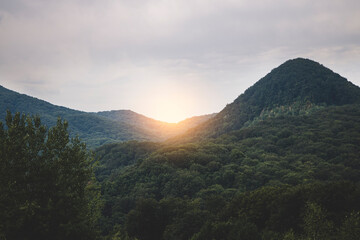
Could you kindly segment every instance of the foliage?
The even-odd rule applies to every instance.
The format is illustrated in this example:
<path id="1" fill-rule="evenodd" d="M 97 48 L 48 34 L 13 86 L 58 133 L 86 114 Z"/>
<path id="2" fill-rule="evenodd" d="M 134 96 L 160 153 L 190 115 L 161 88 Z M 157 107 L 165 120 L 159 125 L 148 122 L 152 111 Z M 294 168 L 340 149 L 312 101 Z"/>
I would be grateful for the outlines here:
<path id="1" fill-rule="evenodd" d="M 134 126 L 129 123 L 117 121 L 94 113 L 88 113 L 54 105 L 39 99 L 17 93 L 0 86 L 0 121 L 5 119 L 5 114 L 7 110 L 14 112 L 18 112 L 26 114 L 35 114 L 41 116 L 42 122 L 48 126 L 52 126 L 56 124 L 58 116 L 64 119 L 67 119 L 70 133 L 72 137 L 78 136 L 91 147 L 96 147 L 108 143 L 130 140 L 160 140 L 156 136 L 145 129 Z"/>
<path id="2" fill-rule="evenodd" d="M 123 226 L 122 231 L 128 233 L 130 237 L 160 239 L 199 239 L 292 239 L 298 239 L 312 236 L 316 229 L 311 229 L 311 222 L 320 216 L 325 226 L 318 226 L 321 233 L 332 234 L 340 239 L 340 226 L 356 226 L 356 219 L 346 225 L 345 217 L 353 211 L 358 211 L 359 192 L 360 170 L 360 109 L 359 105 L 344 105 L 346 106 L 320 108 L 307 114 L 281 114 L 270 116 L 237 131 L 232 131 L 217 138 L 195 143 L 179 144 L 122 143 L 102 147 L 97 151 L 101 166 L 97 176 L 102 182 L 105 205 L 102 220 L 103 235 L 111 235 L 115 226 Z M 151 203 L 151 211 L 144 211 L 143 202 Z M 145 229 L 150 229 L 156 233 L 150 233 Z M 152 226 L 156 222 L 156 227 Z"/>
<path id="3" fill-rule="evenodd" d="M 117 144 L 109 144 L 99 147 L 97 150 L 98 155 L 101 155 L 102 165 L 97 168 L 96 171 L 100 181 L 104 178 L 108 176 L 114 171 L 125 166 L 132 165 L 143 160 L 147 155 L 156 150 L 160 148 L 161 144 L 157 143 L 149 142 L 127 141 L 129 142 L 125 142 Z"/>
<path id="4" fill-rule="evenodd" d="M 96 150 L 99 165 L 96 170 L 96 178 L 100 181 L 104 205 L 100 220 L 101 235 L 105 239 L 148 240 L 157 239 L 235 239 L 260 240 L 359 239 L 360 163 L 360 89 L 337 74 L 315 62 L 304 59 L 295 59 L 287 62 L 272 71 L 214 117 L 180 137 L 161 143 L 131 141 L 125 143 L 105 145 Z M 77 140 L 69 141 L 65 124 L 60 121 L 56 127 L 48 131 L 40 124 L 40 120 L 18 116 L 7 118 L 8 128 L 0 128 L 1 186 L 0 209 L 4 209 L 0 221 L 0 238 L 43 238 L 76 239 L 96 237 L 92 227 L 96 224 L 100 202 L 99 187 L 91 176 L 91 167 L 89 157 L 83 145 Z M 135 127 L 155 128 L 150 133 L 163 137 L 157 129 L 162 123 L 149 121 L 131 112 L 112 111 L 91 115 L 88 120 L 83 120 L 84 113 L 66 115 L 77 129 L 90 132 L 88 137 L 97 144 L 104 140 L 122 140 L 121 120 L 132 121 Z M 11 97 L 20 97 L 9 94 L 10 105 L 15 102 Z M 18 101 L 20 105 L 32 108 L 23 101 Z M 136 138 L 138 132 L 130 130 L 130 134 Z M 110 125 L 103 124 L 106 119 Z"/>
<path id="5" fill-rule="evenodd" d="M 356 239 L 360 239 L 360 214 L 359 210 L 358 212 L 353 211 L 347 216 L 346 217 L 341 227 L 340 231 L 340 235 L 341 239 L 347 240 Z"/>
<path id="6" fill-rule="evenodd" d="M 67 131 L 67 123 L 58 119 L 56 126 L 47 130 L 41 123 L 39 117 L 27 117 L 18 113 L 13 116 L 8 112 L 6 118 L 6 128 L 0 123 L 0 207 L 0 232 L 5 239 L 95 239 L 97 235 L 96 225 L 100 212 L 100 189 L 94 178 L 92 166 L 92 156 L 87 152 L 84 144 L 80 142 L 78 138 L 69 139 L 69 135 Z"/>
<path id="7" fill-rule="evenodd" d="M 298 59 L 289 60 L 273 70 L 249 88 L 232 103 L 227 105 L 222 111 L 209 121 L 195 128 L 183 135 L 173 140 L 174 142 L 195 141 L 210 137 L 215 137 L 233 130 L 241 129 L 245 124 L 250 122 L 261 115 L 262 113 L 271 111 L 277 108 L 282 108 L 297 105 L 299 109 L 308 109 L 309 105 L 317 108 L 317 106 L 339 106 L 349 104 L 360 103 L 360 88 L 334 72 L 316 62 L 307 59 L 297 58 Z"/>
<path id="8" fill-rule="evenodd" d="M 329 236 L 332 236 L 332 232 L 333 226 L 332 222 L 331 222 L 327 220 L 326 211 L 319 205 L 315 203 L 308 202 L 306 206 L 306 210 L 304 218 L 304 229 L 306 234 L 309 239 L 324 240 L 329 239 Z"/>

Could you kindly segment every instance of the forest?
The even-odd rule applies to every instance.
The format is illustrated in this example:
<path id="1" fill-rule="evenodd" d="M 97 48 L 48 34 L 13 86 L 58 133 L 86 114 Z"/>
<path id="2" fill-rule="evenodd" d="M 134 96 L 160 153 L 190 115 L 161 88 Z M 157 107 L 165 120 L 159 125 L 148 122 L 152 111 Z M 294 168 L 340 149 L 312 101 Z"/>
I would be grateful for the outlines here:
<path id="1" fill-rule="evenodd" d="M 17 113 L 13 115 L 9 111 L 6 116 L 6 123 L 4 127 L 0 121 L 0 235 L 0 239 L 95 239 L 99 236 L 97 224 L 101 211 L 100 187 L 94 176 L 93 165 L 94 159 L 91 153 L 86 150 L 86 146 L 77 138 L 69 138 L 68 123 L 59 119 L 54 127 L 47 129 L 41 122 L 40 117 L 30 117 Z"/>
<path id="2" fill-rule="evenodd" d="M 275 117 L 269 117 L 251 126 L 223 135 L 218 138 L 198 143 L 174 144 L 156 144 L 148 142 L 129 142 L 122 144 L 107 145 L 97 149 L 97 154 L 100 158 L 100 165 L 96 172 L 101 185 L 105 203 L 101 223 L 103 234 L 121 239 L 321 239 L 355 239 L 360 233 L 359 203 L 360 197 L 360 145 L 360 105 L 347 105 L 340 107 L 330 107 L 316 111 L 308 115 L 291 116 L 281 114 Z M 306 222 L 318 221 L 326 225 L 315 225 Z"/>
<path id="3" fill-rule="evenodd" d="M 211 119 L 181 135 L 161 143 L 143 142 L 136 141 L 102 146 L 95 151 L 100 165 L 96 170 L 96 175 L 101 184 L 104 205 L 100 222 L 100 228 L 105 239 L 274 239 L 360 239 L 359 196 L 360 164 L 360 89 L 329 69 L 311 60 L 299 58 L 287 61 L 261 79 Z"/>
<path id="4" fill-rule="evenodd" d="M 261 79 L 215 116 L 191 120 L 192 127 L 181 134 L 164 141 L 146 141 L 142 138 L 119 142 L 107 142 L 96 148 L 90 143 L 71 133 L 73 121 L 59 118 L 50 127 L 42 122 L 42 116 L 7 111 L 0 129 L 0 239 L 91 239 L 114 240 L 159 240 L 163 239 L 196 240 L 204 239 L 275 240 L 356 240 L 360 238 L 360 89 L 337 74 L 317 63 L 306 59 L 294 59 L 286 62 Z M 101 119 L 112 118 L 124 119 L 128 117 L 140 127 L 144 122 L 134 114 L 124 115 L 118 111 L 101 113 Z M 109 132 L 113 131 L 103 125 L 98 128 Z M 159 123 L 147 122 L 152 126 Z"/>

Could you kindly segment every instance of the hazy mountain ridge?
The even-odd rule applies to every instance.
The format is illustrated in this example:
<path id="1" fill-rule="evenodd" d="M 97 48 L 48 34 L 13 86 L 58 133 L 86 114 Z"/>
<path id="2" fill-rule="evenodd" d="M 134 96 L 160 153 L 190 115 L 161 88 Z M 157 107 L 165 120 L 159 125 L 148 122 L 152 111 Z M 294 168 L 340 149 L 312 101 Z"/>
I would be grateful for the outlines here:
<path id="1" fill-rule="evenodd" d="M 165 140 L 169 138 L 183 133 L 187 130 L 196 126 L 208 120 L 216 115 L 216 113 L 198 116 L 191 117 L 181 121 L 177 123 L 170 123 L 157 120 L 153 119 L 137 113 L 130 110 L 113 110 L 111 111 L 106 111 L 98 112 L 95 114 L 120 122 L 125 122 L 140 128 L 145 129 L 155 135 L 161 140 Z"/>
<path id="2" fill-rule="evenodd" d="M 60 106 L 54 105 L 45 101 L 9 90 L 1 86 L 0 91 L 0 119 L 5 119 L 6 110 L 10 110 L 12 112 L 18 112 L 33 115 L 39 115 L 43 123 L 49 127 L 55 125 L 58 117 L 61 117 L 69 122 L 69 129 L 72 136 L 78 135 L 82 139 L 91 147 L 98 146 L 105 143 L 130 140 L 151 140 L 156 141 L 159 139 L 143 129 L 140 129 L 124 122 L 117 122 L 107 118 L 95 114 L 75 110 Z"/>
<path id="3" fill-rule="evenodd" d="M 45 101 L 23 94 L 18 93 L 0 86 L 0 119 L 4 121 L 7 109 L 14 113 L 17 112 L 33 115 L 39 115 L 43 123 L 49 127 L 55 125 L 58 117 L 61 117 L 69 122 L 69 129 L 72 136 L 78 135 L 82 139 L 91 147 L 96 147 L 108 143 L 131 140 L 146 141 L 162 141 L 168 138 L 184 132 L 188 129 L 210 118 L 211 114 L 197 117 L 192 120 L 186 120 L 186 125 L 182 122 L 175 124 L 158 121 L 147 117 L 129 110 L 124 110 L 110 111 L 94 113 L 75 110 L 61 106 L 57 106 Z"/>

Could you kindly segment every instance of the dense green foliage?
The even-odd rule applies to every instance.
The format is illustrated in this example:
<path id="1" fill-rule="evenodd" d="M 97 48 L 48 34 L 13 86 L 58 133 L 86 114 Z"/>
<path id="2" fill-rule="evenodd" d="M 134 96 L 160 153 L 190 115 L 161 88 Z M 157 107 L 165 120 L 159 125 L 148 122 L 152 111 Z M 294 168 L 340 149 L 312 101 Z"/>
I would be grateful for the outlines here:
<path id="1" fill-rule="evenodd" d="M 191 119 L 183 123 L 182 131 L 187 128 L 202 123 L 182 136 L 161 143 L 132 141 L 101 146 L 95 151 L 99 162 L 96 172 L 97 184 L 92 176 L 91 158 L 77 138 L 69 142 L 66 123 L 59 121 L 55 127 L 47 131 L 38 118 L 22 117 L 18 114 L 6 117 L 7 127 L 0 127 L 0 211 L 0 239 L 89 239 L 98 237 L 95 226 L 99 215 L 99 184 L 101 189 L 103 207 L 99 223 L 103 239 L 141 240 L 182 239 L 200 240 L 207 239 L 286 240 L 353 240 L 360 238 L 360 89 L 337 74 L 315 62 L 304 59 L 295 59 L 287 62 L 272 71 L 214 117 L 209 116 Z M 56 110 L 66 112 L 66 116 L 81 136 L 98 144 L 103 141 L 122 140 L 117 133 L 124 127 L 121 122 L 131 122 L 134 128 L 149 128 L 148 134 L 164 138 L 163 131 L 174 134 L 169 126 L 129 111 L 114 111 L 91 114 L 58 108 Z M 17 95 L 5 91 L 2 101 L 13 107 L 32 108 Z M 40 114 L 46 115 L 49 109 L 41 108 Z M 45 107 L 53 108 L 48 103 L 42 102 Z M 103 120 L 109 121 L 109 125 L 103 125 Z M 130 134 L 138 134 L 129 128 Z M 37 100 L 26 97 L 29 102 Z"/>
<path id="2" fill-rule="evenodd" d="M 126 166 L 135 164 L 136 162 L 145 157 L 152 152 L 156 150 L 161 146 L 159 143 L 147 142 L 128 141 L 120 144 L 111 144 L 105 145 L 97 149 L 97 153 L 102 156 L 101 157 L 103 164 L 97 168 L 97 172 L 99 177 L 106 177 L 110 175 L 112 171 Z"/>
<path id="3" fill-rule="evenodd" d="M 265 118 L 240 130 L 232 131 L 217 138 L 197 143 L 179 144 L 156 144 L 135 142 L 117 145 L 103 146 L 98 153 L 102 166 L 97 175 L 102 181 L 105 203 L 102 222 L 103 233 L 126 237 L 144 239 L 280 239 L 284 236 L 297 238 L 311 236 L 313 229 L 305 227 L 306 221 L 312 221 L 311 216 L 306 217 L 307 211 L 321 209 L 321 216 L 329 222 L 329 231 L 322 230 L 329 240 L 331 235 L 335 239 L 345 232 L 339 230 L 347 217 L 358 216 L 360 196 L 360 105 L 347 105 L 339 107 L 316 108 L 307 114 L 279 114 Z M 351 224 L 360 220 L 356 217 Z"/>
<path id="4" fill-rule="evenodd" d="M 44 101 L 25 95 L 14 92 L 0 86 L 0 120 L 5 121 L 5 114 L 7 110 L 14 112 L 18 112 L 31 115 L 37 115 L 41 116 L 42 122 L 49 127 L 55 125 L 58 117 L 65 119 L 69 122 L 69 129 L 71 136 L 78 136 L 91 147 L 99 146 L 106 143 L 116 142 L 130 140 L 160 140 L 156 136 L 144 129 L 132 125 L 126 122 L 119 122 L 96 114 L 73 110 L 64 107 L 56 106 Z"/>
<path id="5" fill-rule="evenodd" d="M 242 239 L 250 240 L 291 239 L 359 239 L 360 162 L 360 89 L 337 74 L 315 62 L 304 59 L 295 59 L 287 62 L 275 69 L 240 96 L 212 119 L 180 136 L 161 144 L 131 142 L 125 144 L 104 146 L 97 152 L 101 165 L 96 174 L 101 182 L 105 203 L 101 224 L 104 236 L 122 239 Z"/>
<path id="6" fill-rule="evenodd" d="M 56 126 L 48 130 L 41 123 L 38 117 L 30 118 L 18 113 L 13 116 L 8 112 L 6 119 L 6 128 L 0 123 L 0 239 L 94 239 L 98 236 L 97 223 L 100 212 L 100 189 L 94 178 L 92 165 L 93 157 L 87 152 L 84 144 L 80 142 L 78 138 L 69 139 L 67 128 L 67 123 L 58 119 Z"/>
<path id="7" fill-rule="evenodd" d="M 204 124 L 200 125 L 183 136 L 175 139 L 178 142 L 199 140 L 208 137 L 215 137 L 232 130 L 240 129 L 247 122 L 261 115 L 262 112 L 271 110 L 278 107 L 298 105 L 298 107 L 305 108 L 309 105 L 326 106 L 336 105 L 340 106 L 346 104 L 360 103 L 360 88 L 334 72 L 316 62 L 306 59 L 298 58 L 286 62 L 273 70 L 238 97 L 234 102 L 228 105 L 218 114 L 212 119 Z"/>

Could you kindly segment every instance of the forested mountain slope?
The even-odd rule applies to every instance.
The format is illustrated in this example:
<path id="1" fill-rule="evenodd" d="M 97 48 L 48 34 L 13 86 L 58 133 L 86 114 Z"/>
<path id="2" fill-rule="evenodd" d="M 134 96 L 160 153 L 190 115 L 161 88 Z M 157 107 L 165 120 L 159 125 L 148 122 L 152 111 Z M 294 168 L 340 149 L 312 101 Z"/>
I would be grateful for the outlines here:
<path id="1" fill-rule="evenodd" d="M 39 115 L 43 123 L 49 126 L 55 125 L 58 117 L 61 117 L 69 122 L 69 129 L 72 135 L 77 135 L 87 143 L 91 147 L 98 146 L 105 143 L 130 140 L 134 139 L 139 140 L 158 140 L 158 138 L 145 130 L 131 125 L 124 122 L 119 122 L 103 117 L 97 115 L 93 113 L 82 112 L 59 106 L 54 105 L 42 100 L 12 91 L 0 86 L 0 118 L 2 121 L 5 119 L 6 111 L 17 112 L 33 115 Z"/>
<path id="2" fill-rule="evenodd" d="M 144 116 L 128 110 L 123 110 L 92 113 L 79 111 L 55 105 L 42 100 L 12 91 L 0 86 L 0 121 L 4 121 L 7 109 L 14 113 L 17 112 L 33 115 L 39 115 L 44 124 L 48 126 L 52 126 L 56 124 L 57 118 L 61 117 L 69 122 L 69 129 L 73 137 L 77 135 L 86 142 L 89 147 L 97 147 L 104 144 L 131 140 L 148 141 L 162 141 L 181 133 L 211 118 L 214 114 L 206 115 L 187 119 L 179 123 L 175 124 L 158 121 Z"/>
<path id="3" fill-rule="evenodd" d="M 130 141 L 103 145 L 94 151 L 99 164 L 96 167 L 96 177 L 100 185 L 103 206 L 99 225 L 103 239 L 152 240 L 166 239 L 197 240 L 207 239 L 268 240 L 302 240 L 306 239 L 349 240 L 360 239 L 360 89 L 337 74 L 317 63 L 306 59 L 297 59 L 288 61 L 272 71 L 216 115 L 190 119 L 179 124 L 201 124 L 179 137 L 163 142 Z M 10 91 L 0 87 L 1 108 L 33 114 L 39 114 L 45 123 L 52 124 L 58 115 L 68 120 L 73 133 L 77 131 L 94 146 L 100 143 L 129 139 L 150 140 L 156 131 L 146 131 L 146 128 L 161 128 L 162 123 L 128 111 L 116 111 L 96 113 L 86 113 L 52 105 L 46 102 Z M 40 209 L 34 202 L 25 201 L 15 209 L 31 217 L 32 211 Z M 19 136 L 20 141 L 15 141 L 22 150 L 27 150 L 34 143 L 20 144 L 32 138 Z M 37 168 L 32 172 L 27 171 L 18 177 L 37 176 Z M 6 156 L 8 148 L 3 145 L 3 164 L 8 164 Z M 26 190 L 32 193 L 32 186 L 23 181 Z M 34 155 L 35 159 L 45 156 L 41 150 Z M 12 189 L 12 184 L 4 184 L 3 189 Z M 50 151 L 55 157 L 55 161 L 60 160 L 56 152 Z M 164 137 L 158 131 L 154 139 Z M 22 170 L 27 164 L 17 164 Z M 132 126 L 123 122 L 132 121 Z M 31 129 L 22 127 L 17 130 Z M 5 194 L 2 198 L 8 201 Z"/>
<path id="4" fill-rule="evenodd" d="M 189 141 L 202 139 L 208 137 L 215 137 L 232 130 L 240 129 L 248 122 L 261 115 L 274 109 L 284 108 L 290 110 L 293 114 L 297 114 L 301 111 L 318 106 L 329 106 L 334 105 L 338 106 L 346 104 L 360 103 L 360 88 L 345 79 L 338 74 L 318 63 L 308 59 L 298 58 L 297 59 L 289 60 L 273 70 L 249 88 L 232 103 L 228 105 L 218 114 L 211 120 L 192 129 L 182 136 L 175 139 L 177 141 Z"/>
<path id="5" fill-rule="evenodd" d="M 109 238 L 153 240 L 151 239 L 231 239 L 276 240 L 331 239 L 344 240 L 357 239 L 360 235 L 360 209 L 359 205 L 360 195 L 360 88 L 319 64 L 307 59 L 295 59 L 287 62 L 272 71 L 214 117 L 183 135 L 162 143 L 131 142 L 101 146 L 96 153 L 100 164 L 97 170 L 97 178 L 101 183 L 105 203 L 101 222 L 102 234 Z"/>
<path id="6" fill-rule="evenodd" d="M 180 123 L 169 123 L 156 120 L 137 113 L 130 110 L 114 110 L 110 111 L 97 112 L 96 114 L 119 122 L 124 122 L 130 124 L 139 128 L 145 129 L 150 132 L 160 140 L 165 140 L 169 138 L 185 132 L 189 129 L 194 127 L 208 120 L 216 115 L 215 113 L 213 114 L 204 115 L 192 117 L 179 122 Z"/>
<path id="7" fill-rule="evenodd" d="M 328 107 L 305 115 L 281 115 L 269 117 L 241 130 L 232 131 L 217 138 L 197 143 L 177 144 L 131 142 L 102 146 L 97 153 L 100 160 L 97 176 L 102 182 L 105 200 L 103 227 L 104 234 L 112 234 L 115 228 L 121 232 L 140 239 L 205 239 L 214 234 L 220 234 L 213 239 L 243 239 L 232 236 L 246 236 L 255 235 L 250 239 L 282 239 L 283 235 L 294 230 L 295 235 L 307 234 L 303 226 L 307 204 L 313 204 L 327 213 L 323 217 L 334 224 L 331 231 L 335 231 L 352 211 L 360 211 L 357 203 L 360 199 L 360 105 L 345 105 Z M 346 186 L 352 186 L 346 194 L 338 191 Z M 247 224 L 247 229 L 239 228 L 238 224 Z M 276 237 L 267 238 L 266 233 Z M 158 216 L 166 216 L 162 221 Z M 153 211 L 149 216 L 149 208 Z M 150 226 L 151 222 L 158 223 Z M 292 216 L 290 221 L 287 216 Z"/>

